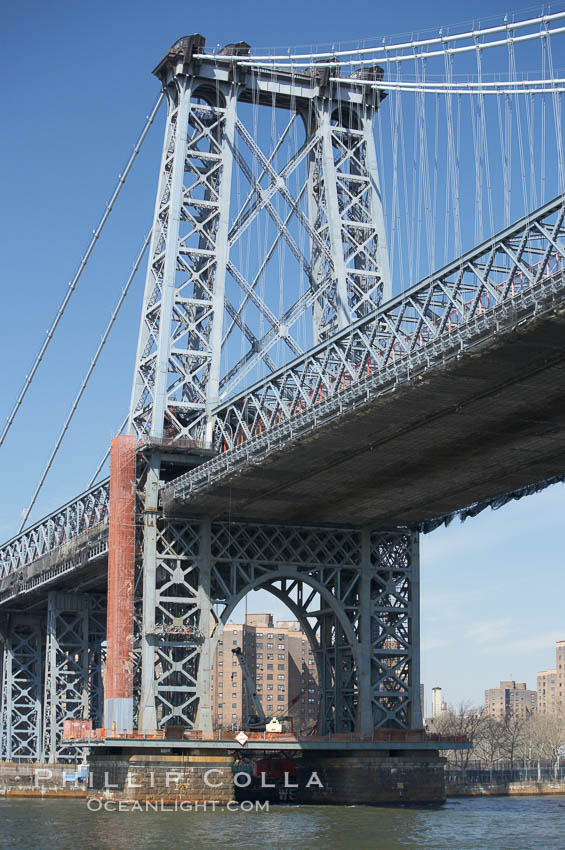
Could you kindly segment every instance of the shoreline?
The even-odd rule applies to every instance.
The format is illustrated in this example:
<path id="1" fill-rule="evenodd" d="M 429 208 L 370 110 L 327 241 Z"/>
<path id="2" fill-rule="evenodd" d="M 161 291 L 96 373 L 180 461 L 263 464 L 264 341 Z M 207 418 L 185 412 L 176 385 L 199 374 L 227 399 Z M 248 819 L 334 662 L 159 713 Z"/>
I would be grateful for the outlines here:
<path id="1" fill-rule="evenodd" d="M 463 797 L 510 796 L 565 795 L 565 782 L 537 781 L 535 782 L 512 782 L 492 785 L 479 783 L 470 783 L 466 785 L 454 785 L 446 787 L 446 798 Z"/>
<path id="2" fill-rule="evenodd" d="M 565 795 L 565 783 L 510 783 L 506 786 L 498 785 L 473 785 L 446 789 L 446 801 L 454 798 L 485 797 L 534 796 L 550 796 Z M 0 788 L 0 800 L 17 798 L 24 799 L 87 799 L 87 789 L 73 789 L 9 788 Z"/>

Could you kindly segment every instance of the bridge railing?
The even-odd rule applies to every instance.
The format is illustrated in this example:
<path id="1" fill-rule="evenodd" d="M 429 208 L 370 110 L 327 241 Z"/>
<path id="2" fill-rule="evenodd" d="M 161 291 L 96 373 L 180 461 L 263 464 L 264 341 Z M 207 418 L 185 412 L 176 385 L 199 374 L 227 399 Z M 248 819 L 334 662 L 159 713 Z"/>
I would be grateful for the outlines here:
<path id="1" fill-rule="evenodd" d="M 105 521 L 108 517 L 109 503 L 109 479 L 105 479 L 5 543 L 0 548 L 0 579 L 29 564 L 82 533 Z"/>
<path id="2" fill-rule="evenodd" d="M 402 363 L 431 343 L 489 313 L 502 304 L 548 281 L 565 268 L 565 244 L 564 237 L 565 193 L 470 251 L 432 275 L 215 409 L 214 435 L 216 448 L 222 453 L 239 447 L 282 425 L 295 422 L 300 415 L 344 392 L 364 379 L 374 376 L 396 363 Z"/>

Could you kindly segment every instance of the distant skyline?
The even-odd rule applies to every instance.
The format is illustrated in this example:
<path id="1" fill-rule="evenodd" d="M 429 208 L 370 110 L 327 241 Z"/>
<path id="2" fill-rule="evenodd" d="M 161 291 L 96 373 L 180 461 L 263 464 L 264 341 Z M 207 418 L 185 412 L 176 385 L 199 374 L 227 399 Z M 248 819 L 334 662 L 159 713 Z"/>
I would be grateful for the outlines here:
<path id="1" fill-rule="evenodd" d="M 512 5 L 484 0 L 469 4 L 460 0 L 382 4 L 361 0 L 349 8 L 336 0 L 271 4 L 255 0 L 196 5 L 183 0 L 167 7 L 144 0 L 88 3 L 80 0 L 25 1 L 4 6 L 2 17 L 3 134 L 0 138 L 0 178 L 3 189 L 0 223 L 3 244 L 0 420 L 4 423 L 133 145 L 159 90 L 151 71 L 166 49 L 182 35 L 199 31 L 212 46 L 243 38 L 255 46 L 324 44 L 406 33 L 411 36 L 468 21 L 500 20 Z M 535 687 L 535 673 L 553 665 L 555 640 L 565 638 L 563 527 L 565 489 L 559 484 L 542 493 L 421 537 L 422 675 L 427 701 L 435 684 L 442 687 L 448 703 L 483 703 L 485 689 L 511 678 Z M 162 112 L 145 145 L 109 224 L 5 445 L 0 448 L 3 486 L 0 492 L 0 537 L 2 542 L 17 532 L 21 510 L 28 502 L 152 218 L 164 119 Z M 84 489 L 128 409 L 144 277 L 144 270 L 138 276 L 90 386 L 32 516 L 37 520 Z M 261 592 L 248 595 L 249 611 L 271 611 L 283 620 L 290 616 L 273 597 Z"/>

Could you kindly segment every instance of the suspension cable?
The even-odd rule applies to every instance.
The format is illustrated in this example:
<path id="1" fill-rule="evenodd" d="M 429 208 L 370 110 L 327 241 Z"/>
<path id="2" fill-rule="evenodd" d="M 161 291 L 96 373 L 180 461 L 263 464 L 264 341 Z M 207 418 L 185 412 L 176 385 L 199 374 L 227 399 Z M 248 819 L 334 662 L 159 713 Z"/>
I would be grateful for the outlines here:
<path id="1" fill-rule="evenodd" d="M 164 96 L 162 92 L 158 97 L 139 137 L 130 156 L 123 173 L 119 177 L 116 187 L 94 232 L 88 247 L 72 280 L 69 284 L 67 292 L 60 306 L 55 318 L 37 355 L 30 372 L 26 377 L 25 381 L 0 437 L 0 446 L 2 445 L 8 433 L 56 330 L 74 291 L 80 279 L 112 209 L 123 187 L 131 169 L 158 111 Z"/>
<path id="2" fill-rule="evenodd" d="M 140 265 L 151 238 L 151 229 L 146 237 L 142 248 L 136 259 L 129 276 L 116 305 L 97 349 L 70 410 L 34 493 L 30 504 L 27 508 L 18 532 L 21 533 L 33 508 L 44 482 L 51 467 L 90 378 L 105 344 Z"/>
<path id="3" fill-rule="evenodd" d="M 441 49 L 437 55 L 443 55 L 443 45 L 453 42 L 464 40 L 469 40 L 500 33 L 507 33 L 509 28 L 515 29 L 532 27 L 539 24 L 547 28 L 549 23 L 565 18 L 565 11 L 543 14 L 529 19 L 509 22 L 495 26 L 484 28 L 479 27 L 462 33 L 440 34 L 432 38 L 408 41 L 399 43 L 382 44 L 354 49 L 334 50 L 322 52 L 318 51 L 294 54 L 290 52 L 283 54 L 276 55 L 266 53 L 254 55 L 250 58 L 244 59 L 237 55 L 227 56 L 243 65 L 249 65 L 259 62 L 272 62 L 290 64 L 296 64 L 297 59 L 305 59 L 308 66 L 313 60 L 320 60 L 324 58 L 328 59 L 328 64 L 338 59 L 340 64 L 344 64 L 344 57 L 368 54 L 374 54 L 378 56 L 378 61 L 383 61 L 379 54 L 385 54 L 439 45 Z M 493 43 L 499 44 L 503 42 L 487 42 L 486 47 Z M 394 57 L 394 62 L 399 57 Z"/>

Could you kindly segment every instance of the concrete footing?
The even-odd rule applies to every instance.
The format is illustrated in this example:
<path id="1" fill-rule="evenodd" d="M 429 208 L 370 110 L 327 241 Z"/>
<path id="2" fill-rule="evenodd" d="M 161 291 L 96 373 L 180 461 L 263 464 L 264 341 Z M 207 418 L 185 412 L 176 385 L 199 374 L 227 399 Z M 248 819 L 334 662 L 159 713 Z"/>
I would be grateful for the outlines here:
<path id="1" fill-rule="evenodd" d="M 233 787 L 233 756 L 226 752 L 198 750 L 178 753 L 136 753 L 129 749 L 123 751 L 114 749 L 105 751 L 95 750 L 89 758 L 90 772 L 89 797 L 117 800 L 172 802 L 179 801 L 202 802 L 206 801 L 229 802 L 234 798 Z"/>
<path id="2" fill-rule="evenodd" d="M 291 752 L 247 752 L 242 749 L 186 749 L 175 752 L 173 748 L 159 752 L 116 747 L 92 750 L 89 760 L 91 773 L 89 796 L 115 800 L 167 802 L 181 801 L 194 802 L 216 801 L 221 804 L 237 798 L 315 804 L 399 804 L 416 803 L 441 804 L 445 801 L 444 761 L 435 750 L 374 751 L 347 749 L 320 751 L 299 750 Z"/>
<path id="3" fill-rule="evenodd" d="M 440 757 L 437 751 L 422 752 L 409 750 L 396 754 L 392 751 L 374 753 L 353 750 L 324 754 L 305 753 L 297 763 L 298 801 L 315 804 L 370 804 L 441 803 L 445 802 L 444 769 L 445 759 Z M 315 771 L 322 787 L 310 779 Z"/>
<path id="4" fill-rule="evenodd" d="M 0 797 L 86 797 L 86 782 L 78 779 L 77 774 L 77 765 L 52 763 L 32 762 L 17 763 L 4 761 L 0 763 Z"/>

